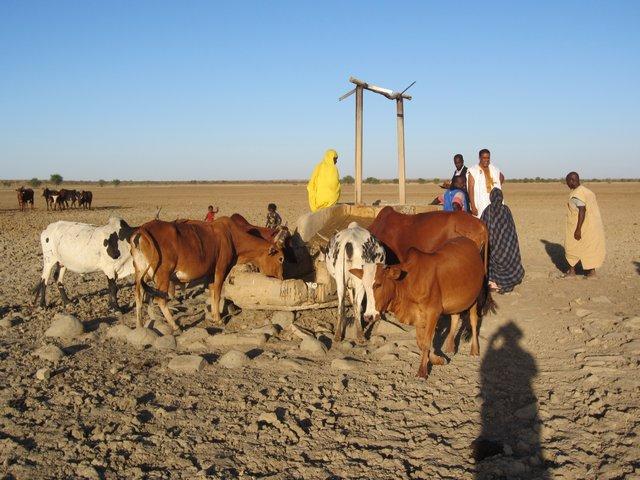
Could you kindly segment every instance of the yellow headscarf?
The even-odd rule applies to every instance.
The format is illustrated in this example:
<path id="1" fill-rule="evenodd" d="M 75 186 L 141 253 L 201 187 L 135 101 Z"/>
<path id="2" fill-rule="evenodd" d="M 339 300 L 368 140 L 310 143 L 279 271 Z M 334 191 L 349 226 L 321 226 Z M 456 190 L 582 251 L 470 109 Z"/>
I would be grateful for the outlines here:
<path id="1" fill-rule="evenodd" d="M 339 179 L 339 173 L 334 161 L 338 158 L 338 154 L 333 148 L 326 151 L 322 161 L 315 167 L 307 186 L 309 204 L 312 212 L 334 205 L 340 199 L 341 189 Z"/>

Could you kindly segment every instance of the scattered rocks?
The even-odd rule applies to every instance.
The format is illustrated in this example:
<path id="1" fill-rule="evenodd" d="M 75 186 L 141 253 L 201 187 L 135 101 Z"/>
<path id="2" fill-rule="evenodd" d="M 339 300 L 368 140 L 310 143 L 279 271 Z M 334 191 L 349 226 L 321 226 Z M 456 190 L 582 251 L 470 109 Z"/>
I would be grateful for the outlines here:
<path id="1" fill-rule="evenodd" d="M 183 332 L 176 340 L 178 349 L 186 351 L 202 351 L 206 349 L 207 343 L 210 336 L 206 329 L 199 327 L 191 328 Z"/>
<path id="2" fill-rule="evenodd" d="M 262 334 L 266 334 L 270 337 L 276 336 L 279 332 L 280 327 L 277 325 L 272 324 L 268 324 L 261 327 L 252 330 L 252 333 Z"/>
<path id="3" fill-rule="evenodd" d="M 319 356 L 326 355 L 327 351 L 326 347 L 323 343 L 316 339 L 312 337 L 306 337 L 300 344 L 300 350 L 306 353 Z"/>
<path id="4" fill-rule="evenodd" d="M 72 315 L 58 313 L 54 317 L 50 327 L 45 332 L 45 336 L 59 338 L 73 338 L 84 333 L 84 326 L 77 318 Z"/>
<path id="5" fill-rule="evenodd" d="M 34 352 L 33 351 L 33 355 L 41 359 L 56 363 L 62 359 L 65 355 L 61 349 L 55 345 L 51 344 L 48 344 L 41 347 Z"/>
<path id="6" fill-rule="evenodd" d="M 303 365 L 296 361 L 292 359 L 286 358 L 284 358 L 279 361 L 280 365 L 284 368 L 291 370 L 299 370 L 303 369 Z"/>
<path id="7" fill-rule="evenodd" d="M 127 326 L 122 324 L 119 324 L 112 327 L 107 330 L 106 335 L 107 338 L 114 338 L 126 341 L 129 334 L 131 333 L 132 329 Z"/>
<path id="8" fill-rule="evenodd" d="M 38 369 L 36 373 L 36 378 L 39 380 L 44 381 L 48 380 L 51 376 L 51 371 L 49 368 L 45 367 L 44 368 Z"/>
<path id="9" fill-rule="evenodd" d="M 8 329 L 12 327 L 13 326 L 13 322 L 11 318 L 8 318 L 6 317 L 0 320 L 0 329 Z"/>
<path id="10" fill-rule="evenodd" d="M 384 345 L 383 345 L 372 352 L 374 354 L 372 355 L 381 356 L 395 351 L 397 347 L 397 343 L 392 342 Z"/>
<path id="11" fill-rule="evenodd" d="M 143 328 L 137 328 L 130 331 L 126 338 L 127 342 L 135 347 L 139 348 L 143 348 L 154 344 L 159 335 L 152 330 L 151 329 L 142 327 Z"/>
<path id="12" fill-rule="evenodd" d="M 636 316 L 628 319 L 623 322 L 625 327 L 629 327 L 635 329 L 640 329 L 640 316 Z"/>
<path id="13" fill-rule="evenodd" d="M 376 324 L 373 329 L 373 333 L 376 335 L 395 335 L 408 333 L 406 329 L 401 325 L 397 323 L 391 321 L 380 319 Z"/>
<path id="14" fill-rule="evenodd" d="M 232 369 L 239 368 L 245 365 L 249 360 L 246 354 L 240 351 L 236 350 L 231 350 L 226 353 L 219 358 L 218 364 L 226 368 Z"/>
<path id="15" fill-rule="evenodd" d="M 176 338 L 172 335 L 165 335 L 156 339 L 153 345 L 155 349 L 162 350 L 176 350 L 177 346 Z"/>
<path id="16" fill-rule="evenodd" d="M 167 335 L 173 335 L 174 331 L 170 325 L 164 321 L 158 320 L 149 320 L 145 325 L 145 327 L 149 328 L 164 336 Z"/>
<path id="17" fill-rule="evenodd" d="M 604 296 L 595 296 L 597 297 L 592 297 L 591 296 L 590 301 L 594 303 L 605 304 L 610 304 L 612 303 L 610 299 L 608 297 Z"/>
<path id="18" fill-rule="evenodd" d="M 194 373 L 200 371 L 204 368 L 205 364 L 205 360 L 201 356 L 197 355 L 189 354 L 191 355 L 179 355 L 175 357 L 169 362 L 168 367 L 172 370 L 176 372 L 183 373 Z"/>
<path id="19" fill-rule="evenodd" d="M 295 316 L 294 312 L 284 311 L 278 311 L 273 313 L 271 320 L 271 324 L 278 325 L 282 329 L 286 328 L 294 322 Z"/>
<path id="20" fill-rule="evenodd" d="M 79 465 L 76 471 L 76 475 L 81 478 L 84 478 L 92 480 L 100 480 L 101 477 L 96 468 L 90 465 Z"/>
<path id="21" fill-rule="evenodd" d="M 583 318 L 588 316 L 592 314 L 592 312 L 591 311 L 586 309 L 579 308 L 575 310 L 575 313 L 578 317 Z"/>
<path id="22" fill-rule="evenodd" d="M 380 359 L 381 362 L 394 362 L 399 360 L 399 356 L 396 354 L 392 353 L 388 353 L 381 356 Z"/>
<path id="23" fill-rule="evenodd" d="M 333 369 L 344 370 L 354 370 L 358 368 L 363 364 L 356 360 L 344 358 L 336 358 L 331 362 L 331 366 Z"/>
<path id="24" fill-rule="evenodd" d="M 250 334 L 219 334 L 207 337 L 207 344 L 212 347 L 216 348 L 223 347 L 227 347 L 252 348 L 264 345 L 268 339 L 266 335 L 262 333 L 254 333 Z"/>

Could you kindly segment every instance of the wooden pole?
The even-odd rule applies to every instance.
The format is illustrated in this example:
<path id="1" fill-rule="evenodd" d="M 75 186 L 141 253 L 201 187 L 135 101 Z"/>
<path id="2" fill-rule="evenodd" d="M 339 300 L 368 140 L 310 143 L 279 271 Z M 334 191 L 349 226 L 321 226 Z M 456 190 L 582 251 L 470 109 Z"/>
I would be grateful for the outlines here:
<path id="1" fill-rule="evenodd" d="M 362 160 L 363 138 L 363 96 L 364 86 L 357 86 L 356 89 L 355 136 L 355 204 L 362 204 Z"/>
<path id="2" fill-rule="evenodd" d="M 405 183 L 406 179 L 405 166 L 405 155 L 404 132 L 404 120 L 403 99 L 401 95 L 396 99 L 397 105 L 397 138 L 398 160 L 398 170 L 399 192 L 399 203 L 402 205 L 406 204 L 406 194 Z"/>

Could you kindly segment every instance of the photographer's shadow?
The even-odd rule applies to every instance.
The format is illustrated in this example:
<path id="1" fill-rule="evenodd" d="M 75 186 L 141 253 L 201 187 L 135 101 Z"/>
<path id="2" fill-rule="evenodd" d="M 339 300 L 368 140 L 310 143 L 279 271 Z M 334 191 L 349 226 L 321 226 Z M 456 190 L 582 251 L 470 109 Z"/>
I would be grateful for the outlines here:
<path id="1" fill-rule="evenodd" d="M 537 401 L 532 385 L 538 371 L 534 357 L 519 345 L 524 333 L 514 322 L 510 322 L 499 329 L 491 338 L 481 365 L 482 427 L 480 435 L 472 444 L 472 453 L 476 462 L 476 479 L 508 478 L 527 478 L 544 479 L 549 478 L 541 453 L 540 426 Z"/>

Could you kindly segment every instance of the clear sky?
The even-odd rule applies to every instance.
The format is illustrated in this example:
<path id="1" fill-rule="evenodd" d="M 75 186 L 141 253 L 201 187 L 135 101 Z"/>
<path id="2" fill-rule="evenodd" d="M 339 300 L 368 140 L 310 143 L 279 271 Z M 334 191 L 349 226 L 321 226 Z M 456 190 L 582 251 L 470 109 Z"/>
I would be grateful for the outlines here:
<path id="1" fill-rule="evenodd" d="M 575 168 L 585 177 L 640 177 L 640 1 L 431 2 L 269 1 L 46 1 L 6 0 L 0 1 L 0 178 L 46 178 L 55 171 L 70 179 L 247 179 L 306 178 L 327 147 L 338 149 L 340 174 L 354 174 L 354 97 L 339 103 L 336 98 L 350 89 L 349 75 L 399 91 L 415 80 L 410 92 L 414 98 L 405 104 L 407 173 L 409 177 L 445 177 L 451 174 L 453 153 L 463 153 L 467 164 L 475 163 L 479 148 L 490 148 L 493 162 L 509 177 L 558 177 Z M 364 176 L 396 177 L 395 102 L 365 91 Z"/>

